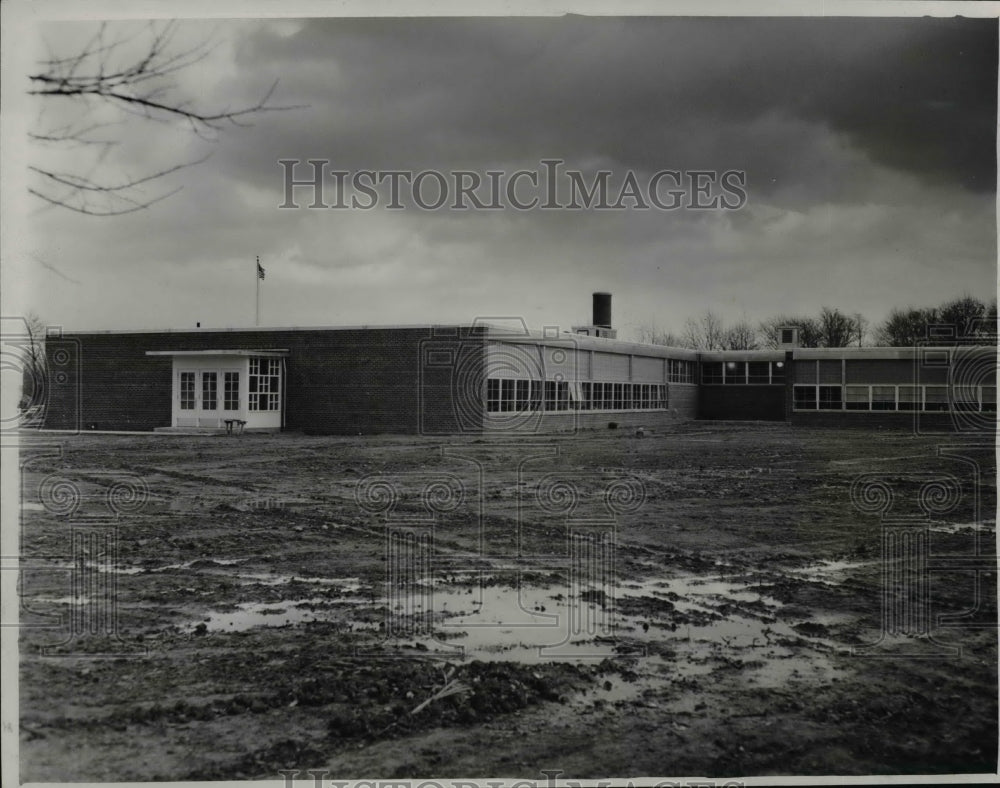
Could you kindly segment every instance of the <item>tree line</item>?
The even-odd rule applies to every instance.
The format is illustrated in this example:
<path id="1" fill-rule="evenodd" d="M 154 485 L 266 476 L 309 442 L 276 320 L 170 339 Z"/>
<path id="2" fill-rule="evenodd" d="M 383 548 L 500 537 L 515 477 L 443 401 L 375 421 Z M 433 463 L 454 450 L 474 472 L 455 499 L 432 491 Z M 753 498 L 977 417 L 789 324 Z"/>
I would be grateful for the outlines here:
<path id="1" fill-rule="evenodd" d="M 660 330 L 653 321 L 638 326 L 637 333 L 640 342 L 703 350 L 742 350 L 775 349 L 781 345 L 781 327 L 799 328 L 799 345 L 808 348 L 863 346 L 910 346 L 929 341 L 946 343 L 951 340 L 978 341 L 995 344 L 997 333 L 997 299 L 985 302 L 968 294 L 936 306 L 894 308 L 882 322 L 874 326 L 860 313 L 846 313 L 837 308 L 823 307 L 818 315 L 792 314 L 778 315 L 755 324 L 744 318 L 727 324 L 719 314 L 710 310 L 695 318 L 689 318 L 680 334 Z"/>

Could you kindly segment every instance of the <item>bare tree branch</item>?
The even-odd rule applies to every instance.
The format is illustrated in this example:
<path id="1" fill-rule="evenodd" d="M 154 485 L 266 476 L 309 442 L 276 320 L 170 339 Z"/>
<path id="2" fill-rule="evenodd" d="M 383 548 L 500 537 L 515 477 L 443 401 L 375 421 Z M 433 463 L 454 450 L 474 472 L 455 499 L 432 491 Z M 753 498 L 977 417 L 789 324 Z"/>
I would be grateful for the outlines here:
<path id="1" fill-rule="evenodd" d="M 29 75 L 29 94 L 49 102 L 60 99 L 83 102 L 83 112 L 115 110 L 124 115 L 159 123 L 184 122 L 193 134 L 213 143 L 225 126 L 247 127 L 259 114 L 302 108 L 294 105 L 279 106 L 272 103 L 277 80 L 252 104 L 235 107 L 203 107 L 179 92 L 173 77 L 203 61 L 215 48 L 207 38 L 189 48 L 175 47 L 176 22 L 151 23 L 132 35 L 103 23 L 75 54 L 60 57 L 51 55 L 39 63 L 39 71 Z M 180 188 L 150 197 L 137 188 L 204 161 L 208 157 L 160 169 L 139 178 L 95 178 L 93 171 L 65 172 L 50 166 L 32 166 L 28 169 L 39 178 L 28 192 L 49 204 L 87 215 L 118 215 L 144 209 L 176 193 Z M 30 139 L 46 145 L 66 147 L 93 146 L 98 152 L 97 163 L 103 167 L 107 156 L 118 140 L 94 139 L 89 135 L 112 124 L 101 119 L 90 123 L 80 119 L 31 132 Z M 150 38 L 138 53 L 129 56 L 128 49 L 139 43 L 144 35 Z M 96 197 L 104 198 L 104 204 L 95 204 Z"/>

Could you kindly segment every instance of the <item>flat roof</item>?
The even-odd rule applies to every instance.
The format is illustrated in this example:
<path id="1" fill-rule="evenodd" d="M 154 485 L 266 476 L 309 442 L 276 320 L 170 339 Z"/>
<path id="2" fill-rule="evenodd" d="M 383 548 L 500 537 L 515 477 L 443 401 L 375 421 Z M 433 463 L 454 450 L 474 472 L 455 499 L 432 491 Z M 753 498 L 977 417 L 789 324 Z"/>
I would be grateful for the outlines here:
<path id="1" fill-rule="evenodd" d="M 280 357 L 289 355 L 289 349 L 221 349 L 199 350 L 174 350 L 146 351 L 144 355 L 151 356 L 263 356 Z"/>
<path id="2" fill-rule="evenodd" d="M 490 341 L 559 346 L 575 346 L 585 349 L 689 360 L 719 361 L 762 360 L 781 360 L 789 350 L 795 360 L 846 359 L 915 359 L 918 353 L 933 350 L 973 349 L 985 353 L 998 353 L 994 345 L 978 345 L 957 340 L 950 344 L 945 343 L 925 346 L 889 347 L 877 346 L 826 348 L 787 348 L 752 350 L 703 350 L 642 343 L 576 333 L 553 326 L 540 331 L 527 329 L 526 324 L 518 318 L 487 317 L 468 323 L 373 325 L 245 327 L 146 329 L 123 329 L 60 331 L 63 336 L 161 334 L 165 335 L 198 334 L 228 335 L 254 333 L 357 331 L 422 330 L 429 332 L 429 338 L 445 338 L 457 331 L 478 328 L 485 329 L 483 336 Z M 183 353 L 194 355 L 227 354 L 263 355 L 265 351 L 212 350 L 208 351 L 150 351 L 149 354 L 176 355 Z M 288 351 L 269 350 L 276 353 L 288 353 Z"/>
<path id="3" fill-rule="evenodd" d="M 229 333 L 266 332 L 317 331 L 417 329 L 435 330 L 465 328 L 473 327 L 471 323 L 461 324 L 420 324 L 374 325 L 370 324 L 330 326 L 290 326 L 202 327 L 146 329 L 115 329 L 75 330 L 61 329 L 63 335 L 124 335 L 149 334 Z"/>

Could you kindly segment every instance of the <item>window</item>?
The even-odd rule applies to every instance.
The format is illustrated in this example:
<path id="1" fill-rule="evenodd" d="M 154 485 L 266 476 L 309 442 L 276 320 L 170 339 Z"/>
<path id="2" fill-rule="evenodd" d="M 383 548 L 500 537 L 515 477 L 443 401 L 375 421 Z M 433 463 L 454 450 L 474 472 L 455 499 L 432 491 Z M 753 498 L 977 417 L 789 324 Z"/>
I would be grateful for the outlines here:
<path id="1" fill-rule="evenodd" d="M 905 411 L 921 410 L 921 389 L 917 386 L 898 386 L 898 410 Z"/>
<path id="2" fill-rule="evenodd" d="M 525 412 L 529 410 L 531 402 L 531 385 L 532 381 L 528 380 L 515 380 L 515 396 L 516 394 L 515 410 L 519 412 Z"/>
<path id="3" fill-rule="evenodd" d="M 547 411 L 552 411 L 556 410 L 557 398 L 557 381 L 544 381 L 545 396 L 544 409 Z"/>
<path id="4" fill-rule="evenodd" d="M 486 382 L 486 400 L 488 412 L 500 412 L 500 380 L 495 378 L 489 378 Z"/>
<path id="5" fill-rule="evenodd" d="M 488 378 L 486 382 L 486 410 L 491 413 L 502 412 L 526 412 L 539 410 L 541 406 L 542 386 L 541 382 L 527 379 L 506 379 Z"/>
<path id="6" fill-rule="evenodd" d="M 925 396 L 924 403 L 924 410 L 929 411 L 948 411 L 948 390 L 946 386 L 925 386 L 924 391 Z"/>
<path id="7" fill-rule="evenodd" d="M 780 343 L 786 345 L 795 343 L 795 334 L 796 332 L 794 328 L 781 328 L 781 336 Z"/>
<path id="8" fill-rule="evenodd" d="M 748 370 L 748 383 L 753 384 L 770 384 L 770 362 L 748 362 L 747 366 Z"/>
<path id="9" fill-rule="evenodd" d="M 568 410 L 570 406 L 569 385 L 567 381 L 544 381 L 544 409 L 547 411 L 563 411 Z"/>
<path id="10" fill-rule="evenodd" d="M 667 361 L 668 369 L 668 379 L 671 382 L 684 383 L 693 383 L 695 378 L 694 361 L 670 359 Z"/>
<path id="11" fill-rule="evenodd" d="M 951 388 L 941 385 L 916 386 L 912 385 L 846 385 L 844 389 L 844 409 L 866 411 L 945 411 L 996 412 L 996 386 L 956 386 Z M 805 385 L 794 387 L 794 408 L 799 409 L 839 409 L 839 386 L 816 386 Z"/>
<path id="12" fill-rule="evenodd" d="M 249 411 L 275 411 L 280 409 L 280 359 L 271 358 L 251 357 L 249 361 L 249 377 L 248 381 L 249 395 Z"/>
<path id="13" fill-rule="evenodd" d="M 723 383 L 723 364 L 720 362 L 706 362 L 702 364 L 702 384 L 719 384 Z"/>
<path id="14" fill-rule="evenodd" d="M 730 361 L 725 363 L 725 377 L 724 382 L 727 384 L 746 384 L 747 380 L 747 362 L 742 362 Z"/>
<path id="15" fill-rule="evenodd" d="M 997 390 L 995 386 L 983 386 L 981 392 L 982 411 L 987 412 L 996 412 L 997 410 L 996 402 Z"/>
<path id="16" fill-rule="evenodd" d="M 953 387 L 953 407 L 955 411 L 974 412 L 979 411 L 979 394 L 977 386 L 963 385 Z"/>
<path id="17" fill-rule="evenodd" d="M 501 411 L 508 412 L 514 411 L 515 407 L 515 381 L 510 379 L 505 379 L 500 381 L 501 385 Z"/>
<path id="18" fill-rule="evenodd" d="M 771 362 L 771 379 L 772 383 L 784 383 L 785 379 L 785 365 L 783 361 Z"/>
<path id="19" fill-rule="evenodd" d="M 202 410 L 217 410 L 217 372 L 202 372 Z"/>
<path id="20" fill-rule="evenodd" d="M 842 390 L 841 386 L 819 386 L 819 409 L 831 409 L 838 410 L 842 409 Z"/>
<path id="21" fill-rule="evenodd" d="M 581 382 L 577 388 L 564 381 L 547 381 L 543 383 L 531 381 L 532 396 L 543 396 L 546 411 L 587 410 L 645 410 L 666 408 L 667 388 L 664 384 L 593 382 Z M 504 380 L 487 380 L 486 394 L 488 411 L 503 410 L 505 395 Z M 524 396 L 523 381 L 510 391 L 515 392 L 519 402 Z M 533 405 L 529 402 L 529 407 L 537 410 L 537 404 Z"/>
<path id="22" fill-rule="evenodd" d="M 871 405 L 871 410 L 891 411 L 896 409 L 895 386 L 872 386 Z"/>
<path id="23" fill-rule="evenodd" d="M 229 411 L 239 410 L 239 372 L 224 372 L 224 388 L 223 409 Z"/>
<path id="24" fill-rule="evenodd" d="M 793 396 L 794 408 L 801 410 L 813 410 L 817 409 L 817 395 L 815 386 L 795 386 Z"/>
<path id="25" fill-rule="evenodd" d="M 870 406 L 870 386 L 845 386 L 845 406 L 847 410 L 869 410 Z"/>
<path id="26" fill-rule="evenodd" d="M 183 410 L 190 410 L 195 408 L 195 372 L 180 372 L 180 408 Z"/>

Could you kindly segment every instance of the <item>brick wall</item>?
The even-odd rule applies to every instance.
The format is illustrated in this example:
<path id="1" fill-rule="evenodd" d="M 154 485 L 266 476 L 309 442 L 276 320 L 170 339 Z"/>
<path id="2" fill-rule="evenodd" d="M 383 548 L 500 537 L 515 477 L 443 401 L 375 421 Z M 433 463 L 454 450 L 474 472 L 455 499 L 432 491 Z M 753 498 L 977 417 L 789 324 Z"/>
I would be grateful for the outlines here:
<path id="1" fill-rule="evenodd" d="M 786 387 L 782 385 L 702 385 L 699 390 L 699 418 L 711 420 L 762 420 L 785 421 L 785 397 Z"/>
<path id="2" fill-rule="evenodd" d="M 676 412 L 677 417 L 685 419 L 698 419 L 699 399 L 699 386 L 695 384 L 669 383 L 668 388 L 668 400 L 669 408 L 672 412 Z"/>
<path id="3" fill-rule="evenodd" d="M 76 371 L 72 385 L 51 385 L 45 424 L 50 429 L 80 429 L 148 430 L 171 425 L 172 358 L 146 355 L 149 350 L 287 349 L 286 428 L 318 433 L 349 434 L 437 432 L 450 433 L 461 431 L 459 424 L 482 423 L 482 407 L 477 397 L 452 397 L 455 387 L 478 391 L 481 379 L 483 338 L 470 336 L 469 329 L 455 330 L 450 336 L 427 328 L 326 330 L 245 330 L 112 334 L 79 334 L 65 337 L 62 343 L 76 354 L 70 367 Z"/>
<path id="4" fill-rule="evenodd" d="M 879 430 L 894 430 L 915 431 L 932 434 L 945 433 L 949 434 L 964 433 L 961 422 L 958 430 L 951 414 L 946 412 L 926 412 L 917 414 L 913 412 L 870 411 L 793 411 L 792 423 L 795 427 Z M 968 431 L 969 436 L 979 437 L 976 431 Z M 988 430 L 987 436 L 996 433 Z M 987 416 L 991 414 L 975 414 L 979 416 Z"/>
<path id="5" fill-rule="evenodd" d="M 518 419 L 496 417 L 512 414 L 486 414 L 485 429 L 493 434 L 501 434 L 505 432 L 520 434 L 541 434 L 567 432 L 582 430 L 607 429 L 610 423 L 615 423 L 619 429 L 634 429 L 640 426 L 653 430 L 673 424 L 680 420 L 678 416 L 668 411 L 577 412 L 526 414 Z"/>

